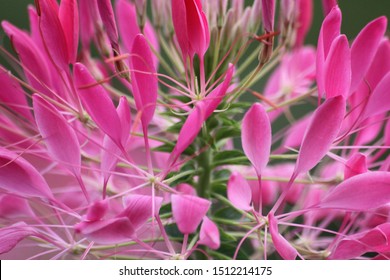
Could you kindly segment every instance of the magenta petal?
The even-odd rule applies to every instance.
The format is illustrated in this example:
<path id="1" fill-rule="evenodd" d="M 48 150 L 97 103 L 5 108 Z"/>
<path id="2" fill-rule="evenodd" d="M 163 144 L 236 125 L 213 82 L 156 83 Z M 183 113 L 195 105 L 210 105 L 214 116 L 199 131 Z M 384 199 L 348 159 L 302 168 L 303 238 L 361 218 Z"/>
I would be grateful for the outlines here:
<path id="1" fill-rule="evenodd" d="M 269 228 L 271 236 L 274 246 L 276 250 L 283 259 L 288 260 L 295 260 L 298 254 L 296 249 L 279 233 L 278 229 L 278 225 L 277 221 L 274 216 L 273 213 L 269 213 L 268 218 L 269 224 Z"/>
<path id="2" fill-rule="evenodd" d="M 274 27 L 275 9 L 275 0 L 262 0 L 262 11 L 263 25 L 266 32 L 269 32 L 273 31 Z"/>
<path id="3" fill-rule="evenodd" d="M 20 156 L 9 151 L 4 148 L 0 148 L 0 188 L 7 192 L 25 197 L 36 197 L 54 199 L 50 189 L 43 177 L 40 174 L 32 165 Z"/>
<path id="4" fill-rule="evenodd" d="M 80 174 L 81 158 L 80 146 L 75 132 L 69 125 L 67 121 L 61 113 L 52 105 L 35 93 L 33 96 L 33 106 L 38 129 L 50 153 L 54 158 L 56 160 L 63 164 L 65 164 L 67 168 L 76 174 Z"/>
<path id="5" fill-rule="evenodd" d="M 133 225 L 135 229 L 137 229 L 146 223 L 149 219 L 158 214 L 160 208 L 162 204 L 163 199 L 160 197 L 155 197 L 153 200 L 153 196 L 141 195 L 131 195 L 124 198 L 124 203 L 126 208 L 117 217 L 127 217 Z M 153 202 L 154 204 L 155 213 L 152 212 L 153 206 Z"/>
<path id="6" fill-rule="evenodd" d="M 181 154 L 194 140 L 198 134 L 202 126 L 204 118 L 204 111 L 198 106 L 196 106 L 187 118 L 180 131 L 177 142 L 168 160 L 167 168 L 170 168 L 171 166 L 177 159 Z"/>
<path id="7" fill-rule="evenodd" d="M 202 5 L 201 1 L 197 0 L 187 0 L 183 2 L 185 2 L 186 8 L 186 14 L 188 38 L 191 52 L 199 55 L 197 56 L 203 56 L 207 50 L 209 46 L 210 37 L 208 23 L 205 15 L 202 9 Z"/>
<path id="8" fill-rule="evenodd" d="M 337 5 L 336 5 L 326 17 L 323 22 L 320 32 L 317 47 L 316 70 L 317 74 L 317 78 L 318 94 L 320 98 L 323 95 L 325 90 L 325 62 L 329 52 L 331 46 L 333 41 L 336 37 L 340 35 L 341 21 L 341 12 Z"/>
<path id="9" fill-rule="evenodd" d="M 135 230 L 133 226 L 129 220 L 125 217 L 120 217 L 107 220 L 102 220 L 91 222 L 84 221 L 74 226 L 76 233 L 81 233 L 90 240 L 102 244 L 112 244 L 124 242 L 129 241 L 133 238 Z"/>
<path id="10" fill-rule="evenodd" d="M 298 25 L 296 37 L 296 41 L 295 43 L 296 47 L 300 47 L 303 46 L 305 38 L 310 28 L 312 23 L 313 13 L 313 0 L 299 0 L 298 2 L 299 4 L 297 8 L 298 12 L 298 18 L 297 23 Z"/>
<path id="11" fill-rule="evenodd" d="M 226 73 L 226 76 L 223 82 L 215 88 L 212 92 L 208 94 L 206 98 L 199 102 L 200 106 L 204 107 L 205 117 L 204 115 L 204 120 L 207 120 L 218 106 L 221 102 L 224 97 L 225 96 L 228 89 L 234 73 L 234 65 L 230 64 L 228 69 Z"/>
<path id="12" fill-rule="evenodd" d="M 158 82 L 151 52 L 148 43 L 143 35 L 141 33 L 135 37 L 131 52 L 130 63 L 130 67 L 134 97 L 138 111 L 142 112 L 141 119 L 144 127 L 147 127 L 152 119 L 155 111 L 157 98 L 158 86 Z"/>
<path id="13" fill-rule="evenodd" d="M 131 115 L 130 106 L 125 96 L 121 96 L 116 110 L 121 124 L 122 136 L 122 142 L 123 146 L 127 146 L 126 145 L 130 136 L 131 128 Z"/>
<path id="14" fill-rule="evenodd" d="M 30 121 L 34 120 L 33 119 L 32 115 L 29 109 L 29 106 L 26 99 L 25 94 L 26 94 L 23 90 L 19 83 L 12 79 L 9 72 L 0 66 L 0 83 L 1 87 L 0 94 L 0 103 L 10 108 L 17 113 L 22 115 L 25 118 Z"/>
<path id="15" fill-rule="evenodd" d="M 197 228 L 209 209 L 211 202 L 205 199 L 190 195 L 172 195 L 171 197 L 173 217 L 180 231 L 184 234 L 190 234 L 195 232 Z"/>
<path id="16" fill-rule="evenodd" d="M 29 204 L 27 199 L 21 198 L 17 196 L 10 194 L 5 194 L 0 196 L 0 216 L 1 218 L 10 219 L 18 219 L 35 216 L 34 215 L 34 213 Z"/>
<path id="17" fill-rule="evenodd" d="M 353 211 L 365 211 L 382 206 L 390 202 L 390 173 L 388 172 L 374 171 L 376 172 L 368 172 L 354 176 L 343 182 L 337 186 L 323 199 L 319 205 L 320 208 L 341 209 Z"/>
<path id="18" fill-rule="evenodd" d="M 78 5 L 77 0 L 62 0 L 60 4 L 59 13 L 59 17 L 64 33 L 66 39 L 69 61 L 71 63 L 75 63 L 77 55 L 79 35 L 79 18 Z"/>
<path id="19" fill-rule="evenodd" d="M 183 60 L 186 61 L 186 58 L 189 52 L 189 43 L 187 27 L 187 21 L 186 8 L 185 1 L 179 0 L 172 0 L 171 6 L 172 8 L 172 20 L 177 40 L 182 52 Z"/>
<path id="20" fill-rule="evenodd" d="M 252 199 L 252 192 L 250 186 L 246 180 L 241 174 L 237 172 L 233 172 L 230 177 L 227 186 L 227 196 L 231 203 L 238 209 L 249 211 L 253 208 L 250 206 Z"/>
<path id="21" fill-rule="evenodd" d="M 101 85 L 97 84 L 95 80 L 84 65 L 80 63 L 76 63 L 74 69 L 74 77 L 76 86 L 80 97 L 86 110 L 100 129 L 108 135 L 117 145 L 121 145 L 122 135 L 121 126 L 119 118 L 114 105 L 107 93 Z"/>
<path id="22" fill-rule="evenodd" d="M 356 153 L 346 162 L 345 167 L 344 174 L 344 178 L 345 180 L 351 177 L 364 173 L 368 171 L 367 164 L 367 160 L 365 155 L 360 153 Z"/>
<path id="23" fill-rule="evenodd" d="M 108 36 L 111 44 L 113 48 L 115 48 L 118 52 L 118 33 L 116 24 L 115 20 L 115 16 L 113 10 L 112 5 L 110 0 L 98 0 L 97 2 L 100 15 L 102 20 Z"/>
<path id="24" fill-rule="evenodd" d="M 326 97 L 329 98 L 342 95 L 345 99 L 348 95 L 351 83 L 351 54 L 347 37 L 345 35 L 341 35 L 335 39 L 332 44 L 327 58 L 326 59 L 324 73 L 325 77 L 324 82 Z"/>
<path id="25" fill-rule="evenodd" d="M 100 200 L 102 201 L 97 201 L 92 204 L 88 209 L 88 211 L 86 217 L 86 218 L 88 222 L 92 222 L 100 220 L 104 217 L 107 212 L 108 208 L 108 201 L 106 200 Z"/>
<path id="26" fill-rule="evenodd" d="M 351 47 L 352 71 L 352 76 L 351 93 L 359 86 L 371 64 L 378 49 L 378 47 L 385 33 L 387 25 L 387 20 L 384 16 L 376 19 L 367 24 L 358 35 L 354 41 Z"/>
<path id="27" fill-rule="evenodd" d="M 360 256 L 368 252 L 389 252 L 390 248 L 390 223 L 384 223 L 372 229 L 356 234 L 348 236 L 342 239 L 332 251 L 332 252 L 328 259 L 337 260 L 341 260 L 352 259 Z"/>
<path id="28" fill-rule="evenodd" d="M 210 249 L 217 250 L 220 246 L 220 237 L 219 230 L 216 224 L 210 220 L 206 215 L 203 219 L 203 222 L 200 231 L 199 239 L 198 244 L 205 245 L 209 247 Z"/>
<path id="29" fill-rule="evenodd" d="M 58 6 L 56 1 L 48 0 L 38 0 L 39 4 L 40 10 L 39 14 L 40 18 L 39 24 L 42 36 L 43 41 L 49 54 L 53 60 L 61 69 L 65 69 L 65 68 L 69 61 L 69 55 L 66 38 L 60 20 L 58 16 Z"/>
<path id="30" fill-rule="evenodd" d="M 261 174 L 263 169 L 265 168 L 269 160 L 270 153 L 271 147 L 271 136 L 272 138 L 271 125 L 267 113 L 261 104 L 255 103 L 247 112 L 244 117 L 242 123 L 242 128 L 241 137 L 243 149 L 246 155 L 256 170 L 257 174 Z"/>
<path id="31" fill-rule="evenodd" d="M 345 114 L 346 106 L 346 101 L 342 96 L 338 96 L 326 100 L 314 113 L 310 124 L 307 129 L 301 145 L 296 165 L 295 172 L 296 174 L 309 171 L 312 168 L 325 156 L 339 132 Z"/>
<path id="32" fill-rule="evenodd" d="M 27 34 L 6 21 L 2 21 L 2 26 L 4 30 L 12 42 L 13 47 L 17 52 L 22 63 L 23 67 L 26 77 L 31 84 L 34 88 L 45 93 L 49 93 L 45 86 L 51 86 L 51 81 L 50 72 L 46 71 L 49 69 L 48 62 L 46 58 L 39 47 L 35 43 Z"/>
<path id="33" fill-rule="evenodd" d="M 323 10 L 325 16 L 331 11 L 334 6 L 337 6 L 337 0 L 322 0 Z"/>
<path id="34" fill-rule="evenodd" d="M 5 227 L 0 229 L 0 255 L 6 253 L 10 251 L 21 241 L 25 238 L 31 236 L 36 235 L 36 233 L 33 229 L 23 222 L 20 222 L 7 227 Z"/>
<path id="35" fill-rule="evenodd" d="M 363 119 L 382 113 L 387 112 L 390 108 L 390 103 L 386 101 L 389 99 L 390 77 L 390 71 L 379 83 L 375 89 L 373 91 L 369 99 L 365 109 L 364 117 Z"/>

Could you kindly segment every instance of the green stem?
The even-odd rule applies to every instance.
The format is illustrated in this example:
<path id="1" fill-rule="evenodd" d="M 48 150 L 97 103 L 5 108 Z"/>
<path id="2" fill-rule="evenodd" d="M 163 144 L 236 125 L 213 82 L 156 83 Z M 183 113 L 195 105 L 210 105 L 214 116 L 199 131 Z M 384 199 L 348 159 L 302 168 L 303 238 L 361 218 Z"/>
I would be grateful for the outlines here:
<path id="1" fill-rule="evenodd" d="M 209 193 L 211 177 L 211 168 L 210 164 L 211 156 L 211 152 L 209 149 L 199 155 L 198 160 L 198 164 L 201 169 L 201 171 L 199 177 L 197 191 L 199 196 L 201 197 L 205 197 L 205 198 L 209 197 L 210 193 Z"/>

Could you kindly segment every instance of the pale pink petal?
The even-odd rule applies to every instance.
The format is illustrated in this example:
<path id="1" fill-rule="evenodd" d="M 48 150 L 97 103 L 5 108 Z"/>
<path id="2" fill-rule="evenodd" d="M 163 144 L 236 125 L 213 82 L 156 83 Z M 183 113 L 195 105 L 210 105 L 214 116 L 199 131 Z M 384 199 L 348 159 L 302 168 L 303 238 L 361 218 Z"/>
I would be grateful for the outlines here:
<path id="1" fill-rule="evenodd" d="M 357 175 L 350 178 L 337 186 L 325 197 L 319 205 L 320 208 L 342 209 L 352 211 L 365 211 L 382 206 L 390 202 L 390 173 L 388 172 L 374 171 L 376 172 L 369 172 Z"/>
<path id="2" fill-rule="evenodd" d="M 1 218 L 10 219 L 20 219 L 34 216 L 34 214 L 27 200 L 11 194 L 5 194 L 1 196 L 0 197 L 0 216 Z"/>
<path id="3" fill-rule="evenodd" d="M 241 174 L 237 172 L 233 172 L 230 177 L 227 186 L 227 196 L 231 203 L 237 208 L 245 211 L 249 211 L 253 208 L 251 207 L 252 195 L 251 188 L 246 180 Z M 258 189 L 258 184 L 257 187 Z"/>
<path id="4" fill-rule="evenodd" d="M 205 199 L 198 197 L 190 195 L 172 195 L 171 197 L 173 217 L 180 231 L 184 234 L 190 234 L 195 232 L 197 228 L 209 209 L 211 204 L 211 202 Z"/>
<path id="5" fill-rule="evenodd" d="M 269 224 L 269 228 L 271 236 L 274 246 L 276 250 L 283 259 L 288 260 L 295 260 L 298 254 L 296 249 L 279 233 L 278 229 L 278 225 L 277 221 L 274 216 L 273 213 L 269 213 L 268 218 Z"/>
<path id="6" fill-rule="evenodd" d="M 346 107 L 346 101 L 342 96 L 338 96 L 326 100 L 313 114 L 310 124 L 307 129 L 300 148 L 295 170 L 295 174 L 306 172 L 313 168 L 326 154 L 329 150 L 333 142 L 336 138 L 338 134 L 345 115 Z"/>
<path id="7" fill-rule="evenodd" d="M 205 245 L 209 247 L 210 249 L 217 250 L 220 246 L 220 237 L 219 230 L 216 224 L 212 221 L 206 216 L 203 218 L 203 222 L 200 231 L 199 239 L 198 244 Z"/>
<path id="8" fill-rule="evenodd" d="M 261 104 L 255 102 L 247 112 L 244 117 L 242 123 L 242 128 L 241 137 L 243 149 L 246 155 L 256 170 L 257 174 L 261 174 L 263 169 L 265 168 L 269 160 L 270 153 L 271 147 L 271 136 L 272 138 L 271 125 L 268 116 L 265 110 Z"/>

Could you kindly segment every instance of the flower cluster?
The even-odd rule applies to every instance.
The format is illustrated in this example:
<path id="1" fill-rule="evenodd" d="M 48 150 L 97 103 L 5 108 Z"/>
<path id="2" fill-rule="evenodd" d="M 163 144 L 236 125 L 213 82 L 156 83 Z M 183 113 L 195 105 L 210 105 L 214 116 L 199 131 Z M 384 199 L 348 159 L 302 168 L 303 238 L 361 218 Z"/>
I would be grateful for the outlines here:
<path id="1" fill-rule="evenodd" d="M 387 19 L 381 16 L 367 24 L 354 40 L 340 33 L 342 15 L 336 1 L 323 0 L 324 18 L 316 47 L 303 45 L 311 25 L 313 0 L 307 0 L 256 0 L 249 5 L 243 0 L 60 0 L 35 0 L 35 6 L 29 6 L 30 31 L 24 31 L 6 21 L 0 23 L 13 49 L 0 46 L 8 66 L 0 66 L 0 258 L 46 259 L 390 259 L 390 128 L 388 95 L 390 87 L 390 40 L 386 37 Z M 260 93 L 257 82 L 268 76 L 265 87 Z"/>

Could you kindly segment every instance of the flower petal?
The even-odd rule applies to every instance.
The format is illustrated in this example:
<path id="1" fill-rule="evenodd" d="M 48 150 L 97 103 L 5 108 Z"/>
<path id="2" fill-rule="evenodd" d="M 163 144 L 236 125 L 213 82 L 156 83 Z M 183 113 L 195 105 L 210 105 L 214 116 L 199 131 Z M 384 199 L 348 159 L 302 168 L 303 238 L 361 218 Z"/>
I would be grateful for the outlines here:
<path id="1" fill-rule="evenodd" d="M 250 186 L 246 180 L 241 174 L 237 172 L 233 172 L 230 177 L 227 186 L 227 196 L 231 203 L 238 209 L 245 211 L 249 211 L 253 208 L 250 206 L 252 199 L 252 192 Z"/>

